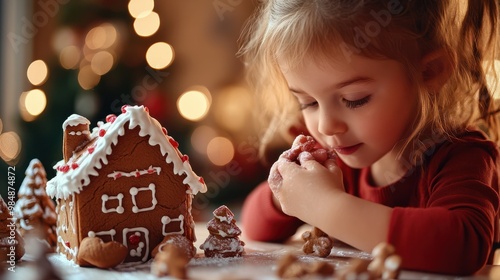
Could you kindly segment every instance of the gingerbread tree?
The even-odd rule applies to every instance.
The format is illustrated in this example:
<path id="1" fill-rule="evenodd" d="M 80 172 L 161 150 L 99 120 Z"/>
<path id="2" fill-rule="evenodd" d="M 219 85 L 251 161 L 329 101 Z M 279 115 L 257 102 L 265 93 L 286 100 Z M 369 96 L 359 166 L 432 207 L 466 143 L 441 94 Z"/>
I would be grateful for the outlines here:
<path id="1" fill-rule="evenodd" d="M 22 238 L 17 230 L 12 217 L 6 204 L 0 195 L 0 262 L 8 261 L 12 261 L 12 257 L 16 260 L 20 259 L 24 254 L 24 243 Z M 13 251 L 11 247 L 16 247 Z M 0 264 L 1 267 L 4 264 Z"/>
<path id="2" fill-rule="evenodd" d="M 23 237 L 31 236 L 35 237 L 39 240 L 45 240 L 48 247 L 52 248 L 56 246 L 56 221 L 55 204 L 46 193 L 45 189 L 47 180 L 45 170 L 39 159 L 33 159 L 30 163 L 25 173 L 26 176 L 21 185 L 18 194 L 18 199 L 14 211 L 14 216 L 20 232 Z"/>
<path id="3" fill-rule="evenodd" d="M 238 257 L 242 255 L 244 251 L 244 242 L 239 239 L 241 232 L 240 228 L 236 225 L 236 221 L 234 218 L 234 214 L 224 205 L 223 205 L 213 211 L 214 218 L 209 221 L 207 225 L 207 228 L 210 234 L 205 241 L 200 247 L 204 252 L 206 257 Z"/>

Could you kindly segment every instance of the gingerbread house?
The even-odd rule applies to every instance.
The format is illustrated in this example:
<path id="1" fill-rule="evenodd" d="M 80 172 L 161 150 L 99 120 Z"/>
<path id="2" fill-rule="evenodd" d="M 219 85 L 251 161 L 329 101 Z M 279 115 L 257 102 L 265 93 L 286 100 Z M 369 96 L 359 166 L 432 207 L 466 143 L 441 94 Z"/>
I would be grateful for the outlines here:
<path id="1" fill-rule="evenodd" d="M 57 170 L 56 176 L 47 183 L 47 194 L 56 199 L 58 219 L 57 224 L 57 250 L 78 264 L 76 258 L 82 238 L 98 236 L 104 241 L 117 241 L 126 246 L 129 252 L 124 262 L 144 262 L 148 260 L 153 249 L 168 235 L 183 235 L 193 242 L 196 241 L 193 218 L 191 214 L 192 200 L 197 193 L 206 191 L 206 186 L 202 178 L 194 173 L 189 163 L 189 158 L 178 150 L 178 144 L 158 121 L 149 115 L 147 108 L 140 106 L 123 106 L 120 116 L 108 115 L 105 122 L 98 122 L 97 127 L 90 131 L 89 126 L 90 122 L 85 118 L 75 114 L 70 116 L 63 124 L 63 150 L 64 158 L 53 167 Z"/>

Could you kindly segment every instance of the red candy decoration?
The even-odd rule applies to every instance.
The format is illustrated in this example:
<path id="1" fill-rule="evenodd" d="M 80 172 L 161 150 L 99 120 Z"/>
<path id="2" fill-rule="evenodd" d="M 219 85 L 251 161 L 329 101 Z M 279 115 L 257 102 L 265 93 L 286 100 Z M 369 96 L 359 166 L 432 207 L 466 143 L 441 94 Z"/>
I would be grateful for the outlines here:
<path id="1" fill-rule="evenodd" d="M 67 241 L 63 243 L 66 245 L 69 249 L 70 245 L 70 242 Z"/>
<path id="2" fill-rule="evenodd" d="M 204 177 L 199 177 L 199 179 L 198 179 L 200 183 L 205 184 L 205 182 L 203 178 Z"/>
<path id="3" fill-rule="evenodd" d="M 179 145 L 179 143 L 172 138 L 169 138 L 169 141 L 171 145 L 175 148 L 177 148 Z"/>
<path id="4" fill-rule="evenodd" d="M 187 155 L 183 155 L 181 158 L 182 161 L 185 162 L 189 160 L 189 157 Z"/>
<path id="5" fill-rule="evenodd" d="M 144 110 L 149 113 L 149 108 L 145 106 L 144 105 Z"/>
<path id="6" fill-rule="evenodd" d="M 139 243 L 140 239 L 140 237 L 139 236 L 134 234 L 135 235 L 130 235 L 128 239 L 129 239 L 129 243 L 134 245 Z"/>
<path id="7" fill-rule="evenodd" d="M 121 108 L 121 112 L 124 113 L 126 112 L 126 108 L 130 105 L 123 105 Z"/>
<path id="8" fill-rule="evenodd" d="M 64 173 L 68 172 L 70 168 L 68 165 L 64 165 L 60 167 L 60 171 Z"/>
<path id="9" fill-rule="evenodd" d="M 136 171 L 135 176 L 136 177 L 140 177 L 140 175 L 141 175 L 139 171 Z"/>
<path id="10" fill-rule="evenodd" d="M 71 168 L 74 169 L 78 168 L 79 167 L 78 163 L 72 163 Z"/>
<path id="11" fill-rule="evenodd" d="M 99 136 L 102 137 L 106 134 L 106 130 L 102 129 L 100 129 L 99 132 Z"/>
<path id="12" fill-rule="evenodd" d="M 106 122 L 111 123 L 113 123 L 116 119 L 117 118 L 116 115 L 112 114 L 110 114 L 106 116 Z"/>
<path id="13" fill-rule="evenodd" d="M 167 135 L 168 133 L 166 128 L 164 127 L 162 127 L 162 131 L 164 135 Z"/>
<path id="14" fill-rule="evenodd" d="M 95 148 L 93 145 L 92 147 L 90 147 L 87 149 L 89 154 L 92 154 L 94 152 Z"/>

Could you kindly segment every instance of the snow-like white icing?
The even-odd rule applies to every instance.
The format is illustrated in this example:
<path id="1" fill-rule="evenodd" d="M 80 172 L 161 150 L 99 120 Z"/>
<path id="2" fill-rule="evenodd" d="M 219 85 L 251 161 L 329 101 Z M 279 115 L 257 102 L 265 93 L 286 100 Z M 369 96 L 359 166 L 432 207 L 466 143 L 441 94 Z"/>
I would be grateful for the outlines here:
<path id="1" fill-rule="evenodd" d="M 237 252 L 243 252 L 244 248 L 245 247 L 241 246 L 240 240 L 235 238 L 230 240 L 229 244 L 223 244 L 227 246 L 228 247 L 222 248 L 222 244 L 217 244 L 215 240 L 216 239 L 209 239 L 204 242 L 200 247 L 200 249 L 205 250 L 216 250 L 220 253 Z"/>
<path id="2" fill-rule="evenodd" d="M 84 117 L 81 116 L 77 114 L 72 114 L 71 116 L 66 119 L 62 126 L 63 131 L 66 130 L 67 126 L 76 126 L 82 124 L 90 124 L 90 121 Z"/>
<path id="3" fill-rule="evenodd" d="M 73 258 L 76 258 L 78 251 L 78 247 L 70 248 L 66 243 L 63 238 L 59 235 L 58 235 L 57 239 L 60 244 L 62 244 L 62 245 L 66 252 L 73 256 Z M 59 248 L 60 250 L 60 246 L 58 246 L 58 250 L 60 253 Z"/>
<path id="4" fill-rule="evenodd" d="M 74 132 L 76 131 L 73 131 L 69 132 L 69 135 L 75 135 L 79 136 L 83 134 L 90 134 L 90 132 L 88 131 L 78 131 Z"/>
<path id="5" fill-rule="evenodd" d="M 101 236 L 109 235 L 110 236 L 112 241 L 114 241 L 114 237 L 116 234 L 116 230 L 114 229 L 110 229 L 112 230 L 105 231 L 101 231 L 97 232 L 91 231 L 88 232 L 88 237 L 92 237 Z"/>
<path id="6" fill-rule="evenodd" d="M 143 106 L 127 106 L 125 113 L 120 114 L 113 122 L 101 123 L 100 121 L 97 127 L 93 129 L 90 138 L 97 138 L 91 147 L 87 149 L 76 159 L 74 155 L 66 164 L 63 160 L 59 161 L 54 167 L 57 171 L 57 175 L 48 182 L 46 190 L 47 194 L 54 198 L 60 198 L 67 199 L 71 194 L 78 193 L 86 186 L 90 184 L 91 176 L 106 176 L 109 174 L 99 174 L 99 170 L 108 163 L 108 156 L 112 154 L 112 147 L 118 143 L 118 137 L 124 135 L 125 128 L 133 129 L 139 126 L 140 130 L 138 134 L 142 137 L 149 136 L 149 145 L 154 146 L 158 146 L 167 163 L 172 163 L 174 174 L 181 176 L 185 174 L 186 176 L 183 183 L 189 186 L 187 193 L 192 194 L 202 193 L 206 192 L 207 188 L 202 178 L 201 178 L 194 173 L 188 161 L 183 158 L 182 154 L 176 146 L 172 145 L 173 139 L 162 131 L 162 127 L 158 121 L 150 116 Z M 64 123 L 63 128 L 67 125 L 72 125 L 84 123 L 86 119 L 77 115 L 71 115 Z"/>
<path id="7" fill-rule="evenodd" d="M 108 174 L 107 178 L 108 177 L 116 179 L 124 177 L 137 177 L 148 174 L 152 174 L 157 173 L 155 174 L 160 175 L 161 167 L 155 167 L 151 166 L 147 169 L 141 170 L 136 169 L 135 171 L 131 172 L 118 171 L 114 171 L 113 173 Z"/>
<path id="8" fill-rule="evenodd" d="M 222 222 L 225 222 L 229 224 L 232 222 L 233 218 L 232 216 L 222 216 L 214 215 L 215 218 Z"/>
<path id="9" fill-rule="evenodd" d="M 132 197 L 132 201 L 134 206 L 132 208 L 132 212 L 135 213 L 147 211 L 152 210 L 154 209 L 157 203 L 156 194 L 156 188 L 154 184 L 150 183 L 148 187 L 138 188 L 134 187 L 130 188 L 130 190 L 129 191 Z M 137 205 L 136 195 L 141 191 L 147 191 L 149 190 L 151 191 L 152 203 L 150 207 L 144 208 L 139 208 Z"/>
<path id="10" fill-rule="evenodd" d="M 103 194 L 101 197 L 102 203 L 102 207 L 101 209 L 103 213 L 108 213 L 115 212 L 119 214 L 122 214 L 124 211 L 124 209 L 122 205 L 122 201 L 124 196 L 122 193 L 119 193 L 115 196 L 110 196 L 106 194 Z M 111 199 L 115 199 L 118 200 L 118 206 L 115 208 L 106 208 L 106 202 Z"/>

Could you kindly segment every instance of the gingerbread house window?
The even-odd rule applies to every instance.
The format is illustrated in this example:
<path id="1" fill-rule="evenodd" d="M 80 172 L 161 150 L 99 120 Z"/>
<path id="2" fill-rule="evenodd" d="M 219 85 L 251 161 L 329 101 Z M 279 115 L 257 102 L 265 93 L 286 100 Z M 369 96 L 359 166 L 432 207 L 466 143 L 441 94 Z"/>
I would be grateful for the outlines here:
<path id="1" fill-rule="evenodd" d="M 130 193 L 132 197 L 132 201 L 134 206 L 132 207 L 132 211 L 135 213 L 152 210 L 154 209 L 157 203 L 156 196 L 155 184 L 152 183 L 147 187 L 138 188 L 134 187 L 130 188 Z M 139 205 L 138 204 L 140 201 L 142 204 L 142 201 L 146 201 L 147 206 Z M 150 199 L 151 200 L 151 204 L 147 203 Z M 144 199 L 142 198 L 145 197 Z"/>
<path id="2" fill-rule="evenodd" d="M 125 211 L 122 205 L 122 201 L 124 196 L 122 193 L 117 194 L 119 195 L 114 196 L 110 196 L 106 194 L 101 195 L 102 203 L 102 212 L 104 213 L 108 213 L 115 212 L 119 214 L 121 214 Z M 118 203 L 118 205 L 114 208 L 109 208 L 106 206 L 110 204 L 114 201 Z M 107 201 L 112 201 L 110 202 Z"/>
<path id="3" fill-rule="evenodd" d="M 162 234 L 165 236 L 175 234 L 183 234 L 184 232 L 184 217 L 181 213 L 178 217 L 173 219 L 168 216 L 163 216 L 161 219 L 162 225 Z M 172 225 L 177 223 L 179 226 L 174 228 L 179 230 L 177 231 L 167 231 L 167 226 Z"/>
<path id="4" fill-rule="evenodd" d="M 116 230 L 112 229 L 108 231 L 101 231 L 97 232 L 91 231 L 88 232 L 88 237 L 94 237 L 98 236 L 105 242 L 114 241 L 114 237 L 116 234 Z"/>

